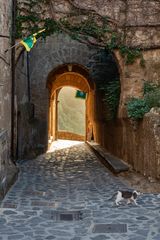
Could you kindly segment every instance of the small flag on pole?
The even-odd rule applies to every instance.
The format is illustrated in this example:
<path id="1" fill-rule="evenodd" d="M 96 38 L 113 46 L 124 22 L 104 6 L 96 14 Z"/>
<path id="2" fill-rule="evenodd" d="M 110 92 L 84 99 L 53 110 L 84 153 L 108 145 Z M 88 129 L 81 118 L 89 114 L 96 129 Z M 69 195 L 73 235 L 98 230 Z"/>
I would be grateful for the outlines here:
<path id="1" fill-rule="evenodd" d="M 32 36 L 30 36 L 26 38 L 23 40 L 22 39 L 20 43 L 25 47 L 26 51 L 28 51 L 29 52 L 36 42 L 37 41 L 36 38 L 36 36 L 35 38 L 32 34 Z"/>
<path id="2" fill-rule="evenodd" d="M 32 35 L 31 35 L 28 37 L 20 41 L 20 45 L 21 44 L 25 47 L 26 51 L 28 51 L 29 52 L 36 42 L 37 41 L 36 36 L 40 33 L 46 30 L 44 29 L 42 30 L 41 30 L 38 32 Z"/>
<path id="3" fill-rule="evenodd" d="M 86 93 L 82 91 L 78 90 L 76 92 L 76 96 L 75 97 L 77 98 L 86 99 Z"/>
<path id="4" fill-rule="evenodd" d="M 9 48 L 5 50 L 5 54 L 8 50 L 10 50 L 20 44 L 21 44 L 25 47 L 26 51 L 27 51 L 29 52 L 36 42 L 37 41 L 36 36 L 40 33 L 45 31 L 45 29 L 43 29 L 39 31 L 38 32 L 33 34 L 17 43 Z"/>

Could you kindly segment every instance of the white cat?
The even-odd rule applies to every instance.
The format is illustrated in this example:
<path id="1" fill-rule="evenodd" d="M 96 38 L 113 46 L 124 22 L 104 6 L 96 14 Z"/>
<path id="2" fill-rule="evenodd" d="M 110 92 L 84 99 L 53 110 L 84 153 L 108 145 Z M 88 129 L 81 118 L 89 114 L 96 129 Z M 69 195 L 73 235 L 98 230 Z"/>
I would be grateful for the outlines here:
<path id="1" fill-rule="evenodd" d="M 119 205 L 121 201 L 126 200 L 128 205 L 129 203 L 134 202 L 136 206 L 137 205 L 138 205 L 136 201 L 136 200 L 138 196 L 139 194 L 140 196 L 140 192 L 138 192 L 136 190 L 132 191 L 118 191 L 116 194 L 115 204 L 118 205 Z"/>

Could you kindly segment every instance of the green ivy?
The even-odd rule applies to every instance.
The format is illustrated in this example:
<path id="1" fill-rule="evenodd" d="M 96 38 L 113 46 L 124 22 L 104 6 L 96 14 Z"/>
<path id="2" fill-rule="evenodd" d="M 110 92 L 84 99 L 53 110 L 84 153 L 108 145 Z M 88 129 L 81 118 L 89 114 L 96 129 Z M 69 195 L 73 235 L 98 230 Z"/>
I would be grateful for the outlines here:
<path id="1" fill-rule="evenodd" d="M 145 82 L 143 87 L 143 91 L 144 95 L 152 92 L 157 91 L 155 90 L 159 87 L 158 86 L 150 82 Z"/>
<path id="2" fill-rule="evenodd" d="M 64 26 L 63 27 L 71 32 L 71 36 L 74 34 L 76 34 L 78 39 L 83 38 L 87 39 L 90 37 L 96 38 L 97 40 L 101 41 L 104 36 L 105 33 L 109 32 L 109 28 L 107 23 L 106 22 L 106 18 L 102 18 L 102 25 L 100 26 L 98 25 L 96 21 L 95 21 L 93 16 L 89 16 L 86 20 L 83 20 L 82 22 L 75 24 L 77 25 L 72 25 L 68 20 L 67 18 L 60 19 L 60 23 Z"/>
<path id="3" fill-rule="evenodd" d="M 127 104 L 127 111 L 129 118 L 133 119 L 134 120 L 142 119 L 143 118 L 145 113 L 149 112 L 150 108 L 149 107 L 146 103 L 144 99 L 134 98 L 133 98 L 129 100 Z"/>
<path id="4" fill-rule="evenodd" d="M 145 82 L 144 85 L 143 89 L 144 93 L 143 99 L 138 98 L 134 98 L 130 99 L 127 103 L 127 109 L 128 117 L 135 120 L 141 119 L 143 118 L 145 113 L 149 112 L 151 108 L 156 107 L 160 107 L 160 86 L 158 85 L 152 84 L 154 83 Z"/>
<path id="5" fill-rule="evenodd" d="M 133 49 L 132 47 L 132 49 L 126 46 L 122 45 L 119 49 L 122 56 L 123 57 L 124 57 L 126 61 L 125 60 L 126 64 L 133 64 L 135 61 L 136 60 L 134 59 L 141 58 L 141 61 L 140 62 L 141 66 L 144 66 L 144 61 L 143 56 L 140 49 L 139 48 L 135 48 Z"/>
<path id="6" fill-rule="evenodd" d="M 104 96 L 103 100 L 106 106 L 109 111 L 109 114 L 107 114 L 107 120 L 114 119 L 116 117 L 119 103 L 120 93 L 120 84 L 119 80 L 116 79 L 116 80 L 108 82 L 107 84 L 102 87 L 99 88 L 104 91 Z"/>
<path id="7" fill-rule="evenodd" d="M 112 51 L 113 50 L 117 48 L 118 48 L 118 37 L 116 33 L 112 33 L 111 38 L 109 43 L 107 43 L 106 48 Z"/>
<path id="8" fill-rule="evenodd" d="M 56 33 L 60 33 L 61 31 L 61 30 L 57 21 L 54 20 L 49 18 L 46 18 L 44 21 L 44 28 L 46 29 L 44 33 L 43 31 L 42 37 L 50 36 L 52 34 Z"/>
<path id="9" fill-rule="evenodd" d="M 160 107 L 160 88 L 157 89 L 148 93 L 144 96 L 145 101 L 147 105 L 147 107 L 148 105 L 150 109 L 154 107 Z"/>

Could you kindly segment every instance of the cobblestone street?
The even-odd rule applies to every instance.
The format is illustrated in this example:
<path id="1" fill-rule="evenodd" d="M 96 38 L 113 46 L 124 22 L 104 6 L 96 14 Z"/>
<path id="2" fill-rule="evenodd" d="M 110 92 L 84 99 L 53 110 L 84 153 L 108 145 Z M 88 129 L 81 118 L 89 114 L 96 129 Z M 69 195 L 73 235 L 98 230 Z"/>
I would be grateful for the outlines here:
<path id="1" fill-rule="evenodd" d="M 0 216 L 0 240 L 53 240 L 104 240 L 108 239 L 127 240 L 160 240 L 160 196 L 157 194 L 143 194 L 137 199 L 138 206 L 131 204 L 128 205 L 123 203 L 119 206 L 115 206 L 114 201 L 110 199 L 117 190 L 124 190 L 129 188 L 102 165 L 94 154 L 85 143 L 66 141 L 57 141 L 53 146 L 52 150 L 34 160 L 22 161 L 19 165 L 20 171 L 18 180 L 7 194 L 1 205 Z"/>

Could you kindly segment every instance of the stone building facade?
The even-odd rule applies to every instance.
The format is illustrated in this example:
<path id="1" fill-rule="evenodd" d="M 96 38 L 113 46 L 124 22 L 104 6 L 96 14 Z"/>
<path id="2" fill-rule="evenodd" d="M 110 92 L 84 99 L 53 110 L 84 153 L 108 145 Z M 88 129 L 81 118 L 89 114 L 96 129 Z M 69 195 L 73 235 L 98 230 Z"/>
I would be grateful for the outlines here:
<path id="1" fill-rule="evenodd" d="M 5 50 L 10 47 L 11 35 L 10 37 L 11 29 L 11 1 L 7 0 L 8 1 L 2 1 L 0 5 L 0 199 L 3 197 L 11 183 L 13 183 L 14 178 L 17 171 L 15 166 L 12 162 L 10 158 L 11 152 L 10 153 L 11 139 L 11 55 L 10 51 L 5 54 Z"/>

